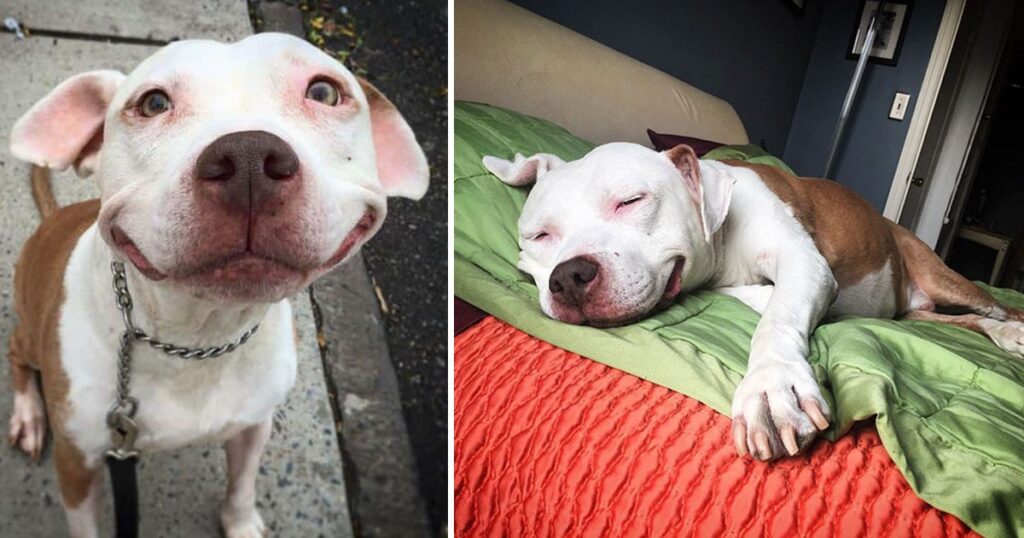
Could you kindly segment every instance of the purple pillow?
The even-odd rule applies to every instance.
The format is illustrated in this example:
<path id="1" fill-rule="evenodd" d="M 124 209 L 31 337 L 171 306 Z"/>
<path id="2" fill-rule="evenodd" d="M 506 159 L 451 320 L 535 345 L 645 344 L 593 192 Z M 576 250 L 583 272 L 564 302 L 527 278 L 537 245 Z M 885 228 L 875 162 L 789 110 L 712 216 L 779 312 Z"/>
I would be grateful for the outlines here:
<path id="1" fill-rule="evenodd" d="M 725 144 L 682 135 L 662 134 L 647 128 L 647 133 L 653 146 L 656 151 L 663 151 L 668 150 L 680 144 L 685 144 L 691 147 L 699 158 L 700 157 L 713 150 Z"/>

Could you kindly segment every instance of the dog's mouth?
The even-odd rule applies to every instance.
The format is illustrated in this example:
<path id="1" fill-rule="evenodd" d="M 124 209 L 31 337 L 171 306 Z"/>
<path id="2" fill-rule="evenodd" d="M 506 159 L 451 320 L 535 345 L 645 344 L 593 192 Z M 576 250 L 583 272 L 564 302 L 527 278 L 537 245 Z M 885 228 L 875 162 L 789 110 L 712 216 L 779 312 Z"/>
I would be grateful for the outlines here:
<path id="1" fill-rule="evenodd" d="M 345 237 L 332 256 L 324 264 L 308 267 L 301 267 L 282 256 L 275 256 L 256 252 L 248 246 L 243 250 L 166 273 L 156 268 L 124 231 L 116 225 L 111 228 L 111 235 L 115 245 L 143 275 L 156 282 L 170 277 L 203 286 L 277 283 L 302 280 L 329 269 L 347 257 L 360 242 L 365 239 L 376 223 L 376 213 L 369 208 Z"/>
<path id="2" fill-rule="evenodd" d="M 143 275 L 152 280 L 157 281 L 165 279 L 168 275 L 159 270 L 154 266 L 129 237 L 120 227 L 115 226 L 111 228 L 111 235 L 115 244 L 128 258 L 131 262 Z"/>
<path id="3" fill-rule="evenodd" d="M 656 308 L 663 308 L 672 303 L 679 294 L 682 288 L 682 283 L 681 278 L 683 269 L 686 261 L 685 257 L 680 256 L 675 262 L 665 289 L 663 294 Z"/>
<path id="4" fill-rule="evenodd" d="M 356 225 L 344 239 L 339 247 L 323 266 L 326 269 L 331 267 L 338 263 L 347 257 L 355 245 L 362 241 L 373 228 L 377 220 L 376 212 L 371 209 L 367 209 Z"/>

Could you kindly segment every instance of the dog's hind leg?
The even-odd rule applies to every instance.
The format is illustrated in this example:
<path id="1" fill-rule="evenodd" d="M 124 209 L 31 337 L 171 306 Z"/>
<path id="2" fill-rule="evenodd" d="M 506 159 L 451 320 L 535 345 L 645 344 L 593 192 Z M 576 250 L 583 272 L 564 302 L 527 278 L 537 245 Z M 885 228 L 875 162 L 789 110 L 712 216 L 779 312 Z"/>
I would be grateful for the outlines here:
<path id="1" fill-rule="evenodd" d="M 947 267 L 939 257 L 923 242 L 907 230 L 889 221 L 891 230 L 902 258 L 911 287 L 908 292 L 903 311 L 940 309 L 960 313 L 971 313 L 994 320 L 1001 321 L 1011 320 L 1017 322 L 1024 321 L 1024 311 L 1001 304 L 986 291 Z"/>
<path id="2" fill-rule="evenodd" d="M 1019 357 L 1024 357 L 1024 323 L 1016 321 L 1000 321 L 976 314 L 951 315 L 921 310 L 916 310 L 906 314 L 902 319 L 907 320 L 914 320 L 931 321 L 949 324 L 977 332 L 988 337 L 999 347 L 1010 354 Z"/>
<path id="3" fill-rule="evenodd" d="M 44 444 L 47 427 L 44 403 L 39 386 L 38 371 L 30 365 L 24 363 L 18 340 L 17 328 L 10 342 L 9 357 L 12 384 L 14 391 L 14 404 L 9 424 L 8 441 L 12 446 L 16 445 L 23 451 L 35 460 L 39 460 Z"/>
<path id="4" fill-rule="evenodd" d="M 1020 310 L 1001 304 L 986 291 L 950 269 L 942 261 L 929 247 L 910 232 L 894 224 L 889 223 L 901 254 L 910 286 L 905 301 L 903 319 L 931 321 L 945 323 L 971 330 L 987 336 L 999 347 L 1008 353 L 1020 357 L 1024 357 L 1024 313 Z M 935 312 L 935 308 L 963 313 L 959 315 Z"/>

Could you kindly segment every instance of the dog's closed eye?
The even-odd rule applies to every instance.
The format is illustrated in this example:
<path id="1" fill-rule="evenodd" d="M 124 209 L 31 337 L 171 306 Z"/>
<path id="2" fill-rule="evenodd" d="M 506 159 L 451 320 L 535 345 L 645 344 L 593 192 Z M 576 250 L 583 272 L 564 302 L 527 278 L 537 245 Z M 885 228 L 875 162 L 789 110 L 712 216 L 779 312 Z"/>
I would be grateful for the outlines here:
<path id="1" fill-rule="evenodd" d="M 617 204 L 616 210 L 619 210 L 637 203 L 645 199 L 646 195 L 644 194 L 639 194 L 627 198 Z"/>

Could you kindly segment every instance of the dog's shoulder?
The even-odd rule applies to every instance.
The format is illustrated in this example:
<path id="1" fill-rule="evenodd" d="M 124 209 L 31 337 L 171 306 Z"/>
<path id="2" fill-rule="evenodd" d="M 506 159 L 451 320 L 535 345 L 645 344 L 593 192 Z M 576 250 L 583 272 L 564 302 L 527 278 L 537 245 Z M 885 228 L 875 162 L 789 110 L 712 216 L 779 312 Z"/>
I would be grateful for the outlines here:
<path id="1" fill-rule="evenodd" d="M 865 274 L 882 267 L 886 260 L 895 259 L 895 247 L 888 221 L 864 199 L 852 190 L 833 180 L 798 177 L 772 166 L 728 160 L 725 164 L 749 169 L 755 172 L 772 193 L 791 209 L 793 215 L 813 239 L 817 248 L 829 263 L 840 286 L 859 281 Z"/>
<path id="2" fill-rule="evenodd" d="M 810 231 L 814 228 L 813 198 L 816 185 L 807 185 L 805 181 L 817 182 L 819 180 L 809 180 L 797 177 L 773 166 L 731 159 L 720 161 L 731 167 L 747 169 L 755 173 L 763 184 L 777 197 L 793 211 L 794 217 Z"/>

